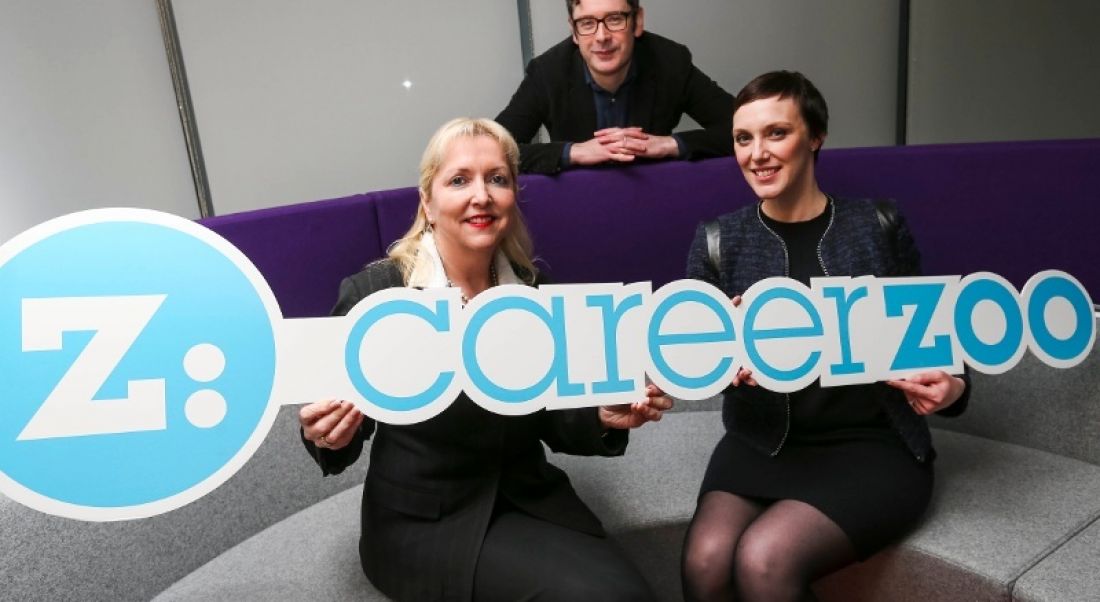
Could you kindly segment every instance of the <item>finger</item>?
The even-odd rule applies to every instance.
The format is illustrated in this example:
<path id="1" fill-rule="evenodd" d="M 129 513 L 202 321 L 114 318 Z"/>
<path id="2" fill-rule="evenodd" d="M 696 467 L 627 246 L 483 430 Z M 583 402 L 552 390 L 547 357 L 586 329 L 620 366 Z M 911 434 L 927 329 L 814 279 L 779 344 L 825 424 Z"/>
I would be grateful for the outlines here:
<path id="1" fill-rule="evenodd" d="M 673 408 L 674 402 L 670 397 L 662 395 L 651 398 L 649 406 L 663 411 L 668 410 Z"/>
<path id="2" fill-rule="evenodd" d="M 746 384 L 752 386 L 757 386 L 757 381 L 753 378 L 751 370 L 741 367 L 738 370 L 735 380 L 737 384 Z"/>
<path id="3" fill-rule="evenodd" d="M 624 162 L 632 162 L 636 156 L 630 154 L 618 153 L 610 153 L 610 159 L 617 161 Z"/>
<path id="4" fill-rule="evenodd" d="M 304 426 L 313 424 L 317 419 L 333 410 L 338 402 L 335 400 L 326 400 L 307 404 L 301 408 L 299 414 L 300 421 Z"/>
<path id="5" fill-rule="evenodd" d="M 646 408 L 655 408 L 661 411 L 671 406 L 671 401 L 664 397 L 660 396 L 648 396 L 643 400 L 632 405 L 632 409 L 636 411 L 640 411 Z"/>
<path id="6" fill-rule="evenodd" d="M 321 438 L 327 434 L 325 432 L 315 428 L 313 429 L 308 429 L 304 430 L 304 435 L 307 441 L 309 441 L 319 447 L 324 447 L 323 442 Z"/>
<path id="7" fill-rule="evenodd" d="M 651 397 L 666 396 L 665 392 L 656 384 L 651 383 L 646 386 L 646 396 Z"/>
<path id="8" fill-rule="evenodd" d="M 310 423 L 302 423 L 303 431 L 306 438 L 310 440 L 314 440 L 329 429 L 323 421 L 332 414 L 327 414 Z"/>
<path id="9" fill-rule="evenodd" d="M 343 430 L 339 435 L 330 434 L 326 436 L 326 440 L 330 448 L 337 449 L 343 448 L 349 444 L 358 430 L 364 418 L 363 414 L 359 412 L 350 412 L 351 422 Z"/>
<path id="10" fill-rule="evenodd" d="M 354 434 L 360 427 L 366 417 L 362 412 L 354 412 L 355 420 L 353 426 L 351 430 Z"/>
<path id="11" fill-rule="evenodd" d="M 927 393 L 926 386 L 908 381 L 909 380 L 886 380 L 885 383 L 890 386 L 898 389 L 906 393 L 919 397 L 924 397 Z"/>
<path id="12" fill-rule="evenodd" d="M 353 425 L 357 428 L 357 418 L 363 415 L 355 409 L 348 411 L 338 423 L 326 434 L 326 438 L 332 443 L 343 441 L 345 438 L 350 440 L 350 435 L 353 431 Z"/>
<path id="13" fill-rule="evenodd" d="M 939 399 L 925 399 L 923 400 L 918 400 L 917 402 L 926 415 L 934 414 L 941 406 L 943 402 Z"/>
<path id="14" fill-rule="evenodd" d="M 906 376 L 905 381 L 911 382 L 919 384 L 930 385 L 943 382 L 948 375 L 944 372 L 940 371 L 929 371 L 927 372 L 921 372 Z"/>
<path id="15" fill-rule="evenodd" d="M 626 136 L 624 134 L 617 132 L 612 133 L 607 133 L 596 137 L 595 140 L 596 140 L 605 145 L 610 144 L 621 144 L 626 140 Z"/>
<path id="16" fill-rule="evenodd" d="M 623 132 L 623 128 L 615 127 L 610 127 L 602 129 L 596 131 L 593 135 L 598 138 L 599 137 L 613 135 L 617 136 L 621 136 Z"/>
<path id="17" fill-rule="evenodd" d="M 328 414 L 318 419 L 312 426 L 311 430 L 316 439 L 323 435 L 326 435 L 333 430 L 336 426 L 354 406 L 349 403 L 341 402 L 340 406 L 336 408 Z"/>
<path id="18" fill-rule="evenodd" d="M 645 419 L 645 421 L 654 421 L 659 420 L 663 412 L 660 410 L 648 405 L 643 402 L 633 404 L 631 409 L 633 413 Z"/>

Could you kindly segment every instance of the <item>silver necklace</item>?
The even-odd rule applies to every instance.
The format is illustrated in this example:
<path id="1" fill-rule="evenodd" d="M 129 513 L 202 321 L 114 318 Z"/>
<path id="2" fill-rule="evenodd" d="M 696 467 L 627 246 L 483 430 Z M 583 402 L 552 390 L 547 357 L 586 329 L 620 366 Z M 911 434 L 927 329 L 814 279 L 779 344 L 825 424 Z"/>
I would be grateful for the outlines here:
<path id="1" fill-rule="evenodd" d="M 448 287 L 456 288 L 460 288 L 460 297 L 462 306 L 464 307 L 469 303 L 469 299 L 461 287 L 457 287 L 446 274 L 446 270 L 444 266 L 444 272 L 446 279 L 446 283 Z M 495 261 L 491 260 L 489 272 L 490 280 L 490 288 L 499 285 L 497 273 L 495 266 Z"/>

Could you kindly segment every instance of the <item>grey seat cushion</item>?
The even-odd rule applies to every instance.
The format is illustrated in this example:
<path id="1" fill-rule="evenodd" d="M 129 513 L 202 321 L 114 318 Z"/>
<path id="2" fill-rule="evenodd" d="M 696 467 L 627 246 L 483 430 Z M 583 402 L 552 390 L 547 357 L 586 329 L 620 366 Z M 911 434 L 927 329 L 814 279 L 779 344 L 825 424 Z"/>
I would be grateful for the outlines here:
<path id="1" fill-rule="evenodd" d="M 694 509 L 695 496 L 709 455 L 723 430 L 718 412 L 681 412 L 632 432 L 632 441 L 625 456 L 618 458 L 591 458 L 553 454 L 550 461 L 566 470 L 582 498 L 588 502 L 644 571 L 657 591 L 679 596 L 678 556 L 683 527 Z M 361 485 L 338 494 L 281 521 L 227 551 L 168 588 L 155 599 L 160 602 L 184 600 L 236 601 L 249 600 L 346 600 L 351 599 L 384 600 L 363 576 L 358 560 L 359 516 Z"/>
<path id="2" fill-rule="evenodd" d="M 1042 561 L 1018 580 L 1013 591 L 1014 599 L 1023 602 L 1073 602 L 1100 598 L 1100 523 L 1094 523 Z"/>
<path id="3" fill-rule="evenodd" d="M 694 512 L 698 490 L 710 455 L 724 432 L 719 411 L 688 411 L 666 415 L 659 424 L 651 424 L 632 432 L 630 445 L 626 454 L 619 458 L 590 458 L 556 455 L 551 460 L 567 471 L 578 492 L 602 520 L 610 533 L 646 577 L 658 600 L 680 600 L 681 591 L 679 566 L 684 533 Z"/>
<path id="4" fill-rule="evenodd" d="M 827 600 L 1007 600 L 1014 580 L 1100 516 L 1100 467 L 1054 454 L 959 433 L 937 430 L 937 483 L 928 517 L 902 544 L 819 582 L 817 590 Z M 628 453 L 620 458 L 585 458 L 553 454 L 551 461 L 567 470 L 576 488 L 646 575 L 662 601 L 679 599 L 679 555 L 684 530 L 693 512 L 697 490 L 709 456 L 722 431 L 717 411 L 676 413 L 634 432 Z M 292 516 L 231 549 L 165 591 L 157 600 L 342 599 L 369 597 L 373 591 L 360 572 L 356 549 L 360 487 L 356 487 Z"/>
<path id="5" fill-rule="evenodd" d="M 1029 448 L 938 429 L 933 433 L 939 455 L 933 502 L 922 525 L 907 537 L 904 543 L 821 581 L 818 589 L 824 598 L 834 600 L 1009 600 L 1012 584 L 1035 564 L 1100 516 L 1100 466 Z"/>
<path id="6" fill-rule="evenodd" d="M 1030 353 L 1026 353 L 1017 366 L 1003 375 L 988 375 L 973 371 L 974 395 L 966 412 L 957 418 L 932 417 L 932 423 L 936 427 L 1026 446 L 1100 465 L 1100 404 L 1097 396 L 1100 391 L 1100 348 L 1095 350 L 1079 365 L 1069 369 L 1058 369 L 1044 364 Z"/>
<path id="7" fill-rule="evenodd" d="M 320 472 L 299 442 L 297 407 L 283 406 L 271 431 L 253 457 L 228 481 L 200 499 L 174 511 L 141 520 L 110 522 L 82 522 L 39 513 L 0 495 L 0 600 L 101 601 L 146 601 L 217 556 L 264 529 L 363 480 L 365 463 L 335 477 L 320 480 Z"/>
<path id="8" fill-rule="evenodd" d="M 710 455 L 723 433 L 720 415 L 716 410 L 667 414 L 661 422 L 647 425 L 631 432 L 631 442 L 625 455 L 617 458 L 592 458 L 553 454 L 549 460 L 567 472 L 579 494 L 602 520 L 609 532 L 616 532 L 683 522 L 690 519 L 695 507 L 696 496 Z"/>
<path id="9" fill-rule="evenodd" d="M 359 485 L 335 495 L 287 518 L 230 549 L 182 579 L 153 599 L 159 602 L 204 600 L 213 602 L 287 600 L 388 600 L 370 585 L 363 573 L 358 560 L 359 512 L 362 489 Z"/>

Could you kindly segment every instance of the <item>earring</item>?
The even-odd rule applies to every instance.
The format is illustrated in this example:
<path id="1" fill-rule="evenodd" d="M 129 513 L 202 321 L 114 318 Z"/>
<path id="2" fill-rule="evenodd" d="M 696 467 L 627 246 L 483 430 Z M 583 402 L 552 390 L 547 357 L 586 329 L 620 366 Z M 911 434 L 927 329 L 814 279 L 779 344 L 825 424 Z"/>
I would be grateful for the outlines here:
<path id="1" fill-rule="evenodd" d="M 424 232 L 428 234 L 432 234 L 434 230 L 434 223 L 432 222 L 427 222 L 427 223 L 424 229 Z"/>

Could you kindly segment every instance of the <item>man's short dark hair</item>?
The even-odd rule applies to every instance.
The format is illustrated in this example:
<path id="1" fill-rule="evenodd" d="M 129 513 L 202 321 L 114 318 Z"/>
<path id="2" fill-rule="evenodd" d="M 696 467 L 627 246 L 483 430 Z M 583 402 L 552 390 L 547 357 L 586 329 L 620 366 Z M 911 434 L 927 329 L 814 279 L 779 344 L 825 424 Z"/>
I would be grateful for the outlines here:
<path id="1" fill-rule="evenodd" d="M 735 97 L 733 109 L 734 114 L 741 106 L 757 100 L 776 97 L 781 99 L 789 98 L 798 106 L 801 116 L 806 124 L 810 138 L 821 139 L 827 134 L 828 120 L 828 109 L 825 99 L 811 81 L 799 72 L 779 70 L 766 73 L 756 77 L 743 87 Z M 815 160 L 818 155 L 815 150 Z"/>
<path id="2" fill-rule="evenodd" d="M 565 0 L 568 15 L 571 19 L 574 8 L 579 4 L 581 0 Z M 626 0 L 632 13 L 637 13 L 639 6 L 640 0 Z"/>

